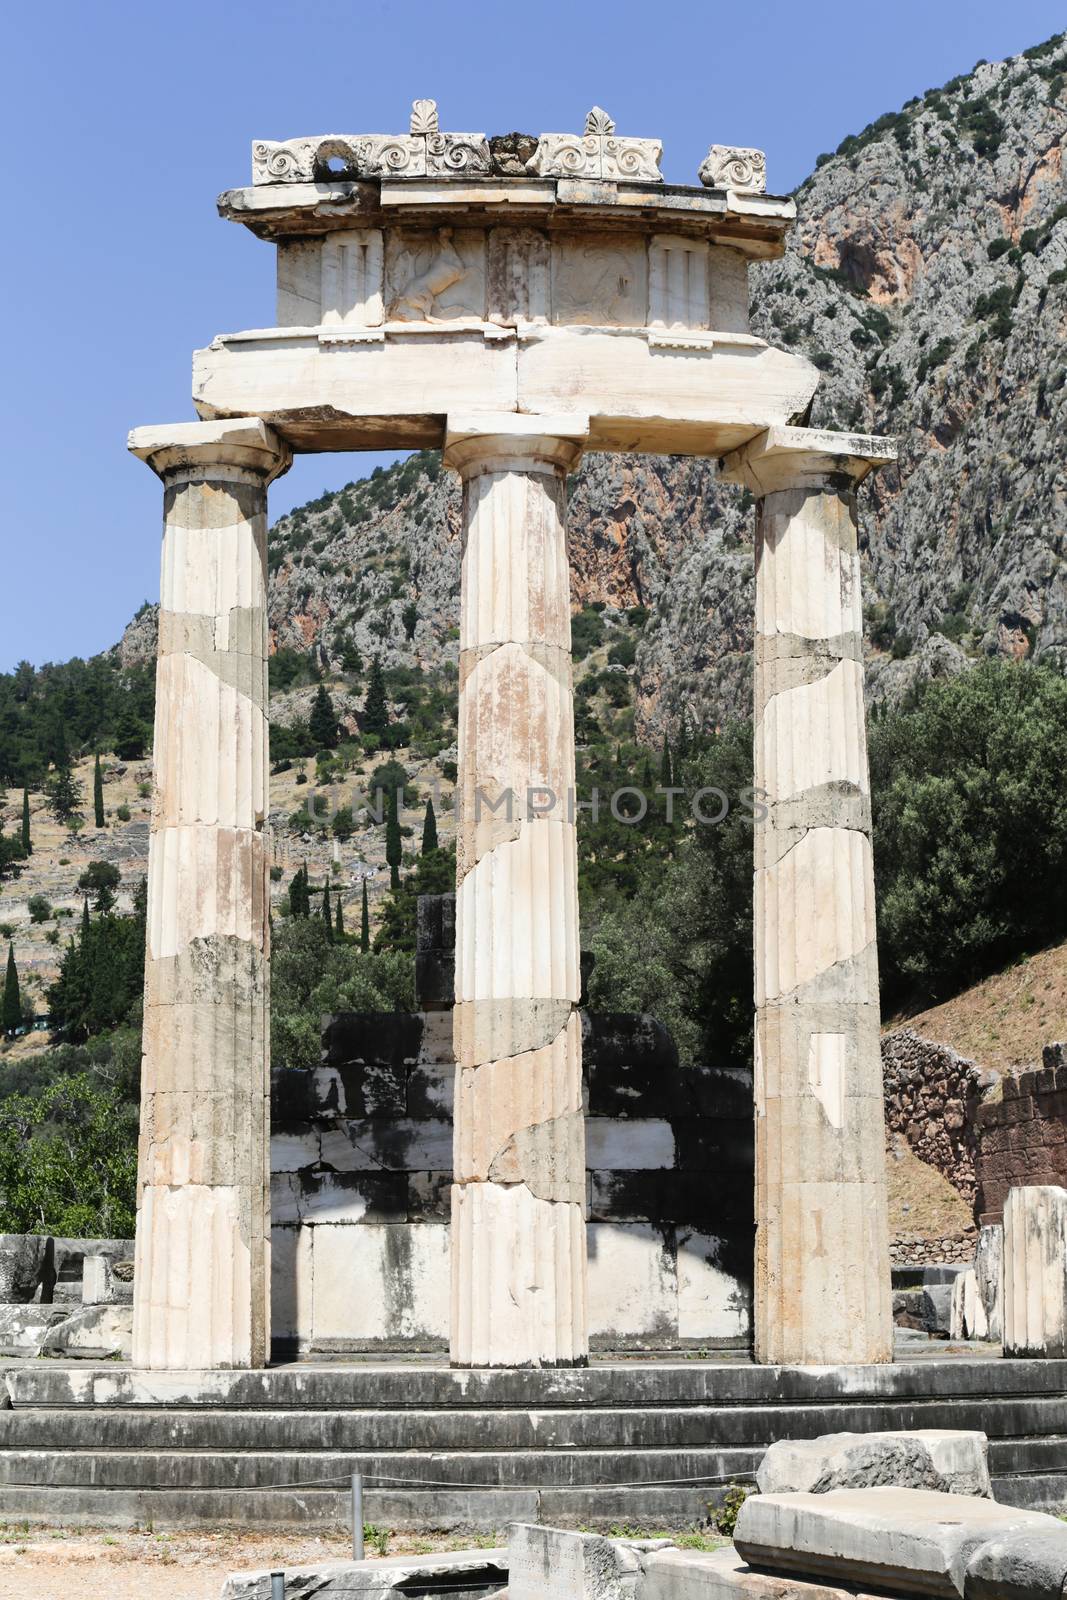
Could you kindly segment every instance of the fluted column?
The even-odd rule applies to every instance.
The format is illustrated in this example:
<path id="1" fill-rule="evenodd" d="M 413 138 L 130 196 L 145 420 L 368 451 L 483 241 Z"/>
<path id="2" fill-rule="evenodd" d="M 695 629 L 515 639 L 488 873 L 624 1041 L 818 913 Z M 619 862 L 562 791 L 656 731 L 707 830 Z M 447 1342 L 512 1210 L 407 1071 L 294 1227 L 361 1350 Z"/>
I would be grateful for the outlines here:
<path id="1" fill-rule="evenodd" d="M 130 435 L 130 447 L 164 483 L 164 519 L 154 749 L 154 791 L 149 866 L 132 1362 L 138 1367 L 165 1369 L 255 1367 L 269 1357 L 269 894 L 266 567 L 266 485 L 290 464 L 288 448 L 259 421 L 140 428 Z"/>
<path id="2" fill-rule="evenodd" d="M 452 1219 L 451 1360 L 459 1366 L 544 1366 L 577 1364 L 586 1360 L 585 1164 L 579 1002 L 580 993 L 569 579 L 565 526 L 565 475 L 579 460 L 581 434 L 570 421 L 512 417 L 481 420 L 479 433 L 452 426 L 445 459 L 463 477 L 464 535 L 461 600 L 455 1041 L 457 1072 Z"/>
<path id="3" fill-rule="evenodd" d="M 726 476 L 745 482 L 756 492 L 755 783 L 765 796 L 766 816 L 756 824 L 754 865 L 756 1193 L 755 1353 L 759 1362 L 817 1364 L 888 1362 L 893 1355 L 870 797 L 863 694 L 862 616 L 854 487 L 873 466 L 893 458 L 885 440 L 776 427 L 726 460 Z"/>

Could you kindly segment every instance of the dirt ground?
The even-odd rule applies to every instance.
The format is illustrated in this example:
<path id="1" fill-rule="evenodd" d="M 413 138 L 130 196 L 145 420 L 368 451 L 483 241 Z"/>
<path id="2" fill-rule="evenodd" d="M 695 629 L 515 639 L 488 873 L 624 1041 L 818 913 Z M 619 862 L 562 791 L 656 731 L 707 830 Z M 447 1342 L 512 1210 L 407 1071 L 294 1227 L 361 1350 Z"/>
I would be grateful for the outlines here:
<path id="1" fill-rule="evenodd" d="M 292 1568 L 311 1563 L 351 1559 L 351 1546 L 347 1536 L 319 1536 L 243 1534 L 239 1532 L 130 1532 L 80 1529 L 64 1530 L 22 1529 L 10 1526 L 0 1529 L 0 1600 L 219 1600 L 224 1579 L 231 1571 Z M 487 1537 L 458 1539 L 404 1538 L 398 1535 L 391 1537 L 386 1552 L 391 1555 L 496 1543 Z"/>

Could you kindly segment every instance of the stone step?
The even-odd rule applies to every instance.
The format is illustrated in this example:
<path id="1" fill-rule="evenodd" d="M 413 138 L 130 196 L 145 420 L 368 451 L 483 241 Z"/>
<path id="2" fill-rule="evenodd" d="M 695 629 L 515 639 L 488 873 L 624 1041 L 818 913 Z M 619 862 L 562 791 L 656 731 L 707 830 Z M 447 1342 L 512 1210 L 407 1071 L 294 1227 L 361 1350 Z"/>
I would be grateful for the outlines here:
<path id="1" fill-rule="evenodd" d="M 755 1473 L 762 1449 L 728 1451 L 709 1449 L 646 1451 L 419 1451 L 376 1454 L 321 1451 L 280 1453 L 275 1451 L 133 1451 L 33 1450 L 0 1452 L 0 1485 L 124 1489 L 147 1485 L 161 1489 L 329 1487 L 328 1479 L 345 1486 L 357 1469 L 378 1490 L 417 1488 L 421 1485 L 492 1490 L 529 1487 L 595 1489 L 612 1485 L 714 1487 L 737 1476 Z"/>
<path id="2" fill-rule="evenodd" d="M 1012 1398 L 868 1404 L 839 1401 L 818 1405 L 704 1406 L 459 1410 L 268 1410 L 213 1407 L 177 1410 L 131 1406 L 22 1407 L 0 1412 L 0 1452 L 14 1449 L 273 1450 L 512 1450 L 598 1448 L 752 1447 L 781 1438 L 811 1438 L 833 1431 L 875 1431 L 920 1427 L 981 1429 L 991 1438 L 994 1464 L 1010 1471 L 1061 1465 L 1060 1453 L 1036 1460 L 994 1454 L 1040 1436 L 1052 1448 L 1067 1452 L 1067 1397 Z"/>
<path id="3" fill-rule="evenodd" d="M 151 1527 L 158 1529 L 196 1526 L 347 1531 L 350 1527 L 350 1493 L 326 1488 L 291 1491 L 246 1489 L 60 1488 L 0 1485 L 0 1522 L 63 1527 Z M 392 1530 L 416 1529 L 449 1532 L 501 1532 L 510 1521 L 541 1522 L 552 1525 L 609 1528 L 623 1524 L 655 1529 L 689 1528 L 706 1521 L 709 1504 L 719 1500 L 723 1491 L 675 1486 L 667 1488 L 445 1490 L 441 1489 L 367 1490 L 364 1499 L 364 1520 Z"/>
<path id="4" fill-rule="evenodd" d="M 258 1371 L 216 1371 L 200 1373 L 150 1373 L 121 1367 L 32 1363 L 6 1369 L 4 1376 L 14 1406 L 106 1405 L 110 1407 L 220 1407 L 270 1409 L 455 1409 L 593 1407 L 800 1405 L 985 1400 L 992 1398 L 1061 1396 L 1067 1392 L 1067 1361 L 989 1359 L 918 1360 L 887 1366 L 828 1368 L 759 1367 L 743 1362 L 617 1362 L 572 1369 L 471 1370 L 416 1363 L 321 1365 L 297 1364 Z"/>

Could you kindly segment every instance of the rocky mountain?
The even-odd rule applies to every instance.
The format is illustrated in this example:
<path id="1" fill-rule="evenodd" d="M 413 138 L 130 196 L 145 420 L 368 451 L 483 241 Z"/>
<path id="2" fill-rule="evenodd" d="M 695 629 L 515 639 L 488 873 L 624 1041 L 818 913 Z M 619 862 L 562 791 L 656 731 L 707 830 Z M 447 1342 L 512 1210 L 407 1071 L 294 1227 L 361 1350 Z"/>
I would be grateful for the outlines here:
<path id="1" fill-rule="evenodd" d="M 799 220 L 785 257 L 752 272 L 753 327 L 768 339 L 808 354 L 824 374 L 811 422 L 895 434 L 901 443 L 900 467 L 879 473 L 862 493 L 870 697 L 896 700 L 915 678 L 959 670 L 990 652 L 1045 659 L 1067 669 L 1067 591 L 1063 553 L 1067 512 L 1067 191 L 1062 164 L 1067 117 L 1067 34 L 1003 62 L 986 64 L 882 117 L 827 156 L 797 192 Z M 592 456 L 572 483 L 569 517 L 574 604 L 649 609 L 634 669 L 639 731 L 653 741 L 684 712 L 701 725 L 749 710 L 753 513 L 749 495 L 716 483 L 713 463 L 678 459 Z M 456 654 L 459 577 L 459 489 L 426 452 L 292 512 L 272 531 L 270 611 L 274 648 L 318 649 L 323 666 L 338 664 L 346 639 L 386 662 L 437 665 Z M 154 645 L 151 613 L 130 627 L 120 648 L 127 659 L 142 658 Z"/>

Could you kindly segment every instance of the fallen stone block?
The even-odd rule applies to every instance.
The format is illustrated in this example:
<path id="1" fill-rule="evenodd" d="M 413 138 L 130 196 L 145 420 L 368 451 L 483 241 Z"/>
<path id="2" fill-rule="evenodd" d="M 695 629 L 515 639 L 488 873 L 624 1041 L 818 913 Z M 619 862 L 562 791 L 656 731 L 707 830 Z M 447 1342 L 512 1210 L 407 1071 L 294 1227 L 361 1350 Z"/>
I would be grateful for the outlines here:
<path id="1" fill-rule="evenodd" d="M 977 1276 L 973 1269 L 968 1269 L 957 1276 L 953 1284 L 950 1317 L 950 1338 L 954 1341 L 983 1340 L 988 1337 L 988 1324 L 984 1306 L 981 1299 Z"/>
<path id="2" fill-rule="evenodd" d="M 931 1596 L 964 1597 L 967 1563 L 983 1543 L 1015 1534 L 1062 1527 L 1052 1516 L 1003 1506 L 985 1498 L 943 1494 L 929 1490 L 876 1487 L 816 1495 L 804 1493 L 749 1497 L 739 1513 L 734 1546 L 748 1564 L 847 1584 L 868 1584 L 892 1591 L 903 1590 Z"/>
<path id="3" fill-rule="evenodd" d="M 105 1254 L 85 1255 L 82 1276 L 82 1302 L 87 1305 L 133 1304 L 133 1277 L 134 1263 L 132 1259 L 118 1260 Z"/>
<path id="4" fill-rule="evenodd" d="M 710 1552 L 701 1552 L 673 1549 L 648 1557 L 643 1584 L 639 1592 L 639 1600 L 872 1600 L 865 1591 L 850 1585 L 843 1587 L 798 1575 L 762 1572 L 750 1567 L 733 1547 Z"/>
<path id="5" fill-rule="evenodd" d="M 38 1356 L 44 1339 L 51 1327 L 65 1319 L 67 1307 L 31 1303 L 0 1305 L 0 1356 L 30 1358 Z"/>
<path id="6" fill-rule="evenodd" d="M 637 1592 L 642 1573 L 642 1560 L 635 1543 L 609 1539 L 599 1535 L 515 1522 L 509 1529 L 508 1556 L 508 1600 L 630 1600 Z"/>
<path id="7" fill-rule="evenodd" d="M 134 1242 L 130 1240 L 89 1239 L 56 1237 L 52 1240 L 53 1252 L 52 1268 L 45 1278 L 46 1297 L 56 1302 L 80 1304 L 83 1296 L 83 1273 L 85 1259 L 91 1255 L 104 1255 L 114 1259 L 133 1259 Z"/>
<path id="8" fill-rule="evenodd" d="M 921 1295 L 920 1306 L 920 1315 L 923 1329 L 929 1336 L 946 1339 L 950 1338 L 953 1288 L 951 1283 L 924 1285 Z"/>
<path id="9" fill-rule="evenodd" d="M 285 1600 L 343 1600 L 356 1595 L 361 1600 L 394 1600 L 398 1596 L 443 1592 L 451 1600 L 487 1600 L 507 1582 L 507 1550 L 491 1549 L 392 1557 L 356 1562 L 339 1562 L 285 1569 Z M 231 1573 L 223 1584 L 222 1600 L 271 1600 L 271 1571 Z"/>
<path id="10" fill-rule="evenodd" d="M 1060 1524 L 1052 1529 L 1019 1532 L 992 1539 L 979 1547 L 968 1563 L 965 1585 L 966 1600 L 1047 1600 L 1059 1600 L 1067 1583 L 1067 1526 Z"/>
<path id="11" fill-rule="evenodd" d="M 762 1494 L 807 1493 L 822 1494 L 836 1490 L 888 1486 L 932 1490 L 959 1495 L 993 1497 L 988 1468 L 988 1441 L 981 1431 L 917 1430 L 910 1432 L 837 1433 L 808 1440 L 779 1440 L 768 1449 L 757 1472 L 757 1483 Z"/>
<path id="12" fill-rule="evenodd" d="M 0 1304 L 26 1304 L 33 1300 L 36 1292 L 49 1266 L 52 1255 L 52 1242 L 49 1237 L 38 1235 L 0 1234 Z"/>
<path id="13" fill-rule="evenodd" d="M 66 1355 L 86 1359 L 130 1359 L 132 1348 L 132 1305 L 118 1306 L 84 1306 L 76 1308 L 61 1305 L 51 1308 L 60 1314 L 60 1318 L 49 1326 L 41 1340 L 39 1354 L 50 1356 Z"/>

